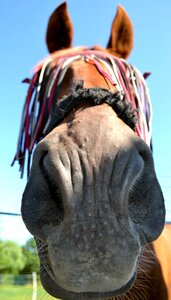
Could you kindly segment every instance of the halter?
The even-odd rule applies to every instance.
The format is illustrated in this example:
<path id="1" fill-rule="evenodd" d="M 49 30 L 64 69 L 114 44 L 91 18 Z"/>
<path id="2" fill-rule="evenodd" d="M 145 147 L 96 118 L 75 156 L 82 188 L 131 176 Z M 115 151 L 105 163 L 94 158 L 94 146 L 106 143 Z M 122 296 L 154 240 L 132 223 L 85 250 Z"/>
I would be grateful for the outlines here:
<path id="1" fill-rule="evenodd" d="M 30 168 L 30 160 L 34 146 L 56 126 L 64 119 L 65 115 L 75 107 L 78 103 L 82 103 L 85 98 L 86 90 L 91 96 L 94 90 L 94 101 L 92 96 L 92 104 L 100 104 L 105 102 L 112 106 L 120 118 L 124 120 L 121 116 L 124 110 L 118 110 L 118 102 L 126 104 L 124 111 L 132 110 L 133 113 L 131 118 L 134 124 L 135 116 L 137 120 L 135 126 L 130 126 L 131 120 L 128 124 L 137 134 L 141 138 L 150 146 L 152 131 L 151 125 L 152 111 L 151 103 L 148 89 L 143 76 L 137 69 L 125 61 L 105 52 L 93 50 L 89 50 L 86 48 L 77 48 L 63 52 L 59 51 L 51 55 L 36 66 L 32 80 L 23 80 L 30 83 L 23 110 L 19 135 L 16 154 L 13 163 L 18 160 L 20 165 L 21 177 L 23 176 L 25 157 L 28 152 L 28 175 Z M 69 67 L 73 61 L 84 60 L 86 63 L 95 65 L 99 73 L 115 87 L 116 91 L 115 93 L 100 88 L 84 89 L 80 97 L 76 97 L 78 102 L 76 104 L 73 96 L 74 92 L 73 90 L 69 96 L 57 100 L 57 96 L 62 82 Z M 97 90 L 103 90 L 105 96 L 99 98 Z M 82 85 L 78 84 L 76 88 L 78 92 Z"/>

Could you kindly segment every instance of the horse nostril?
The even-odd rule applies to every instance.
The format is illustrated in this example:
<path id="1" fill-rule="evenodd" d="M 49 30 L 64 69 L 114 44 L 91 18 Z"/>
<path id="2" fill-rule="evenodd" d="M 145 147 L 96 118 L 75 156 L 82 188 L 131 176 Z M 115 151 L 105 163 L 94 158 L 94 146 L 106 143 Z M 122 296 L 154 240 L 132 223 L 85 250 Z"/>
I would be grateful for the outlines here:
<path id="1" fill-rule="evenodd" d="M 46 182 L 48 186 L 49 192 L 51 198 L 55 203 L 57 207 L 59 215 L 58 218 L 59 216 L 60 221 L 62 221 L 64 213 L 64 209 L 62 197 L 61 191 L 59 186 L 55 180 L 53 179 L 51 175 L 47 170 L 45 166 L 44 161 L 45 157 L 49 154 L 48 153 L 47 151 L 41 158 L 39 164 L 40 169 Z"/>

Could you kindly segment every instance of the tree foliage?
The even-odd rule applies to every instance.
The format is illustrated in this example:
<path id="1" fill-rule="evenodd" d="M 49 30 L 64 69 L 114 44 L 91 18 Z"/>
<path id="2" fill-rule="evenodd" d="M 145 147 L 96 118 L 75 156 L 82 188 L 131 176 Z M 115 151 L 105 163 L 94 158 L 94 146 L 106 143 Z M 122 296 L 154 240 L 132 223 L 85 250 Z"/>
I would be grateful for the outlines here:
<path id="1" fill-rule="evenodd" d="M 25 274 L 29 274 L 33 272 L 39 273 L 40 265 L 38 256 L 37 252 L 36 243 L 34 239 L 35 238 L 30 238 L 22 248 L 23 254 L 25 258 L 25 265 L 21 272 L 19 273 Z"/>
<path id="2" fill-rule="evenodd" d="M 22 251 L 21 247 L 16 243 L 12 241 L 0 241 L 0 273 L 7 274 L 7 273 L 18 274 L 23 268 L 25 264 L 25 258 Z"/>
<path id="3" fill-rule="evenodd" d="M 21 246 L 16 243 L 12 241 L 0 241 L 0 273 L 5 274 L 30 274 L 33 272 L 39 273 L 39 260 L 37 252 L 36 244 L 34 238 L 30 238 L 26 243 L 25 245 Z"/>

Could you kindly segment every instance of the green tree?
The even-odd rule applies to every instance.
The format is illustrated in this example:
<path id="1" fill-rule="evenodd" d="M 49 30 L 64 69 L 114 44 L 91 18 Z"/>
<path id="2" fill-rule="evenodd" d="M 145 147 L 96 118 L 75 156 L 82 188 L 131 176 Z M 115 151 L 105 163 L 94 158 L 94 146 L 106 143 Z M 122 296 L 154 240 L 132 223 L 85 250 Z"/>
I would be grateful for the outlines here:
<path id="1" fill-rule="evenodd" d="M 23 269 L 22 269 L 20 273 L 25 274 L 31 274 L 33 272 L 39 273 L 40 265 L 37 250 L 36 243 L 34 239 L 35 238 L 30 238 L 26 243 L 23 247 L 22 245 L 22 251 L 25 258 L 25 265 Z"/>
<path id="2" fill-rule="evenodd" d="M 25 260 L 21 247 L 16 243 L 12 241 L 0 241 L 0 273 L 7 274 L 18 274 L 23 268 L 25 264 Z"/>

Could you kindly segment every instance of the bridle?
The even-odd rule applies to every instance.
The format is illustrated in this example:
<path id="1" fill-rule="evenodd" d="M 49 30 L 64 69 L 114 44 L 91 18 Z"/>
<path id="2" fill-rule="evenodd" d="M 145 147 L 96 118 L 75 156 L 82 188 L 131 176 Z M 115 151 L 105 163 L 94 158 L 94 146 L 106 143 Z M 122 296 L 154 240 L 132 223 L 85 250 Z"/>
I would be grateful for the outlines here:
<path id="1" fill-rule="evenodd" d="M 30 168 L 30 160 L 34 146 L 56 126 L 65 118 L 66 114 L 70 112 L 77 105 L 86 101 L 90 101 L 90 104 L 95 105 L 105 103 L 111 105 L 121 119 L 125 121 L 137 134 L 141 138 L 150 146 L 151 142 L 152 128 L 151 129 L 152 108 L 148 88 L 144 78 L 140 71 L 125 61 L 103 51 L 90 50 L 86 48 L 75 48 L 71 51 L 61 53 L 57 52 L 51 55 L 36 66 L 32 80 L 26 80 L 23 82 L 29 82 L 29 87 L 23 110 L 21 123 L 16 154 L 13 163 L 18 159 L 20 166 L 21 176 L 23 176 L 25 157 L 28 152 L 28 175 Z M 61 84 L 70 65 L 75 61 L 83 60 L 87 63 L 92 64 L 96 67 L 99 73 L 115 87 L 116 91 L 114 94 L 108 90 L 99 87 L 88 89 L 83 89 L 83 83 L 79 81 L 69 95 L 57 100 L 57 98 Z"/>

